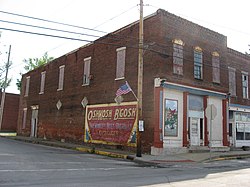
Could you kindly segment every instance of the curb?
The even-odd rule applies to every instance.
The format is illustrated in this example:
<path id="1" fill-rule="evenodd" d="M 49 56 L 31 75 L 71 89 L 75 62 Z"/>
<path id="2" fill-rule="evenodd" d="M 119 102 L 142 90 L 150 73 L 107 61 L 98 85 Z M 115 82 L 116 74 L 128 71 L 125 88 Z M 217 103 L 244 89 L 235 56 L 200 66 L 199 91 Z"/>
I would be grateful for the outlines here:
<path id="1" fill-rule="evenodd" d="M 208 159 L 203 162 L 210 162 L 217 161 L 230 160 L 243 159 L 250 158 L 250 155 L 248 154 L 244 154 L 242 155 L 227 155 L 216 157 L 210 159 L 212 160 Z"/>

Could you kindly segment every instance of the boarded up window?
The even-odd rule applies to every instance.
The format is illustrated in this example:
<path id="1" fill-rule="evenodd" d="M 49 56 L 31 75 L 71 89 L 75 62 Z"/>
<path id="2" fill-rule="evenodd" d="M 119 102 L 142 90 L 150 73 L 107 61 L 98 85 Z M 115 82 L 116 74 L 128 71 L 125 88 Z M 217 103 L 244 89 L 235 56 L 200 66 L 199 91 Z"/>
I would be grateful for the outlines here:
<path id="1" fill-rule="evenodd" d="M 220 61 L 219 54 L 216 52 L 215 51 L 212 55 L 212 65 L 213 81 L 215 83 L 220 83 Z"/>
<path id="2" fill-rule="evenodd" d="M 248 97 L 248 73 L 246 72 L 242 72 L 242 85 L 243 97 L 244 99 L 248 99 L 249 95 Z"/>
<path id="3" fill-rule="evenodd" d="M 198 79 L 202 79 L 203 77 L 203 63 L 202 65 L 203 60 L 202 49 L 198 47 L 196 47 L 194 51 L 194 78 Z"/>
<path id="4" fill-rule="evenodd" d="M 29 76 L 27 77 L 26 78 L 25 91 L 25 95 L 23 96 L 28 96 L 29 90 L 30 80 L 30 76 Z"/>
<path id="5" fill-rule="evenodd" d="M 25 129 L 26 125 L 27 112 L 27 108 L 24 108 L 23 111 L 22 125 L 22 129 Z"/>
<path id="6" fill-rule="evenodd" d="M 40 89 L 40 93 L 38 94 L 43 94 L 44 93 L 45 81 L 46 72 L 45 71 L 41 73 L 41 80 Z"/>
<path id="7" fill-rule="evenodd" d="M 84 61 L 84 68 L 83 81 L 83 85 L 89 85 L 90 81 L 90 69 L 91 57 L 87 57 L 89 58 L 85 58 Z"/>
<path id="8" fill-rule="evenodd" d="M 126 47 L 123 47 L 119 48 L 116 50 L 117 54 L 117 60 L 116 75 L 116 79 L 120 79 L 125 77 L 125 61 L 126 51 Z"/>
<path id="9" fill-rule="evenodd" d="M 64 76 L 64 71 L 65 65 L 61 66 L 59 68 L 59 77 L 58 90 L 57 91 L 63 90 Z"/>
<path id="10" fill-rule="evenodd" d="M 232 96 L 236 96 L 236 83 L 235 70 L 236 72 L 235 68 L 228 67 L 229 77 L 229 92 L 230 92 Z"/>
<path id="11" fill-rule="evenodd" d="M 179 44 L 174 43 L 173 46 L 173 72 L 174 74 L 183 75 L 183 46 Z"/>

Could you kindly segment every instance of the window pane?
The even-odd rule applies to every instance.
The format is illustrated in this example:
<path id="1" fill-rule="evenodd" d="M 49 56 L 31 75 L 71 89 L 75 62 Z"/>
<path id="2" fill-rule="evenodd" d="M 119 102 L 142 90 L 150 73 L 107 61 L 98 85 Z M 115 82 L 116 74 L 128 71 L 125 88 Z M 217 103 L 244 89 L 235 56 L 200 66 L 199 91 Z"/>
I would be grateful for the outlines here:
<path id="1" fill-rule="evenodd" d="M 212 63 L 213 69 L 212 67 L 213 71 L 213 82 L 218 83 L 220 83 L 220 61 L 218 56 L 212 56 Z"/>
<path id="2" fill-rule="evenodd" d="M 176 100 L 170 100 L 166 99 L 165 104 L 165 115 L 164 132 L 164 136 L 177 136 L 178 132 L 177 130 L 178 128 L 178 101 Z"/>
<path id="3" fill-rule="evenodd" d="M 244 124 L 238 124 L 240 123 L 236 124 L 236 139 L 239 140 L 244 140 Z"/>
<path id="4" fill-rule="evenodd" d="M 198 79 L 202 79 L 202 52 L 198 51 L 194 51 L 194 77 Z"/>
<path id="5" fill-rule="evenodd" d="M 84 68 L 83 83 L 85 85 L 89 85 L 90 81 L 90 68 L 91 58 L 87 58 L 85 59 L 84 60 Z"/>
<path id="6" fill-rule="evenodd" d="M 230 92 L 232 96 L 236 96 L 236 83 L 235 79 L 236 81 L 235 76 L 235 69 L 229 67 L 228 69 L 229 73 L 229 92 Z"/>
<path id="7" fill-rule="evenodd" d="M 204 110 L 203 103 L 203 97 L 201 96 L 191 95 L 187 96 L 189 97 L 189 109 L 192 110 L 198 111 L 202 111 Z"/>
<path id="8" fill-rule="evenodd" d="M 117 65 L 116 74 L 116 78 L 124 78 L 125 72 L 125 60 L 126 48 L 124 47 L 122 48 L 117 49 Z"/>
<path id="9" fill-rule="evenodd" d="M 173 45 L 173 72 L 174 74 L 183 75 L 183 47 L 182 45 L 174 44 Z"/>

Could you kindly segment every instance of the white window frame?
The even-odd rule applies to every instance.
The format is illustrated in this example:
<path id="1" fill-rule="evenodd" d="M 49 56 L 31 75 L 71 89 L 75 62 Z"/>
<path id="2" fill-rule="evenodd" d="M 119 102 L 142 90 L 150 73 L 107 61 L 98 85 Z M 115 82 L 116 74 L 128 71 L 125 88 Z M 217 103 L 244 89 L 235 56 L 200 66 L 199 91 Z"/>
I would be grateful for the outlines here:
<path id="1" fill-rule="evenodd" d="M 194 49 L 194 78 L 197 79 L 202 80 L 203 78 L 203 53 L 201 49 L 200 50 Z M 196 54 L 199 55 L 200 55 L 200 59 L 196 60 L 197 59 Z M 200 76 L 198 78 L 196 71 L 199 71 Z"/>
<path id="2" fill-rule="evenodd" d="M 212 55 L 212 74 L 213 82 L 216 83 L 220 84 L 220 57 L 218 52 L 213 52 Z"/>
<path id="3" fill-rule="evenodd" d="M 237 90 L 236 85 L 237 87 L 236 82 L 236 69 L 231 67 L 228 67 L 228 79 L 229 87 L 229 91 L 231 95 L 232 96 L 236 96 L 236 88 Z M 235 82 L 230 81 L 230 72 L 233 72 L 234 74 L 234 81 Z M 231 92 L 234 91 L 233 93 Z M 231 84 L 229 83 L 231 82 Z"/>
<path id="4" fill-rule="evenodd" d="M 116 76 L 115 80 L 120 80 L 125 78 L 125 70 L 126 54 L 126 47 L 121 47 L 116 49 L 117 55 L 116 71 Z M 119 63 L 120 58 L 119 56 L 123 51 L 124 53 L 123 59 L 121 59 L 121 63 Z M 119 73 L 121 71 L 119 71 L 122 67 L 123 71 L 121 74 L 120 76 Z"/>
<path id="5" fill-rule="evenodd" d="M 173 47 L 173 74 L 182 75 L 183 75 L 183 51 L 184 53 L 183 49 L 184 43 L 180 40 L 174 40 Z M 177 68 L 178 67 L 180 68 Z"/>
<path id="6" fill-rule="evenodd" d="M 57 91 L 59 91 L 63 90 L 64 80 L 65 65 L 63 65 L 59 67 L 59 76 L 58 87 Z"/>
<path id="7" fill-rule="evenodd" d="M 27 108 L 23 108 L 23 112 L 22 125 L 22 129 L 25 129 L 26 128 L 27 114 Z"/>
<path id="8" fill-rule="evenodd" d="M 249 98 L 249 94 L 248 91 L 249 93 L 248 84 L 248 72 L 241 71 L 243 72 L 241 72 L 242 74 L 242 93 L 243 99 L 248 99 Z"/>
<path id="9" fill-rule="evenodd" d="M 27 76 L 26 79 L 25 89 L 25 93 L 24 96 L 27 97 L 29 93 L 30 81 L 30 76 Z"/>
<path id="10" fill-rule="evenodd" d="M 89 58 L 85 58 L 84 61 L 84 68 L 83 73 L 84 71 L 83 76 L 83 86 L 86 86 L 90 84 L 90 71 L 91 61 L 91 57 L 87 57 Z"/>
<path id="11" fill-rule="evenodd" d="M 44 72 L 41 72 L 41 77 L 40 90 L 39 94 L 44 94 L 45 82 L 46 75 L 46 71 L 42 71 Z"/>

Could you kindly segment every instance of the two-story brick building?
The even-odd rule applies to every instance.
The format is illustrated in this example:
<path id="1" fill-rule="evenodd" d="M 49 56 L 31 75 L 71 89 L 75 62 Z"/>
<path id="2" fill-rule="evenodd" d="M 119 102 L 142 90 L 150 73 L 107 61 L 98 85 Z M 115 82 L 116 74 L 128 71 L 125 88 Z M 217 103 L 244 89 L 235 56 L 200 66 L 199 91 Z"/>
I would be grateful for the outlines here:
<path id="1" fill-rule="evenodd" d="M 1 126 L 0 132 L 5 133 L 3 134 L 7 135 L 6 132 L 8 132 L 15 133 L 17 130 L 18 113 L 19 105 L 19 100 L 20 96 L 19 94 L 7 93 L 5 95 L 5 99 L 3 111 L 2 125 Z M 0 98 L 3 98 L 2 97 L 2 92 L 0 92 Z M 1 104 L 1 99 L 0 100 L 0 106 Z"/>
<path id="2" fill-rule="evenodd" d="M 238 131 L 238 121 L 229 126 L 229 118 L 235 119 L 239 114 L 234 107 L 249 108 L 250 104 L 248 97 L 248 81 L 243 90 L 241 74 L 248 75 L 250 60 L 248 56 L 228 48 L 226 36 L 208 29 L 160 9 L 156 13 L 144 18 L 144 47 L 143 94 L 142 110 L 144 123 L 144 131 L 141 135 L 143 152 L 151 151 L 152 154 L 175 151 L 187 151 L 189 147 L 207 147 L 210 142 L 213 147 L 229 146 L 230 135 L 237 143 Z M 137 95 L 138 45 L 138 21 L 103 37 L 93 42 L 54 60 L 48 64 L 25 74 L 22 79 L 22 89 L 19 112 L 18 132 L 23 135 L 56 139 L 70 141 L 83 141 L 83 136 L 86 143 L 97 143 L 112 144 L 112 140 L 118 139 L 124 135 L 126 127 L 120 124 L 133 124 L 136 117 L 132 119 L 134 109 L 127 107 L 136 103 L 136 99 L 131 92 L 123 96 L 124 101 L 122 105 L 115 104 L 114 100 L 117 89 L 127 81 Z M 109 121 L 105 123 L 97 120 L 111 120 L 113 113 L 111 108 L 116 110 L 120 107 L 126 107 L 121 109 L 125 121 L 113 124 Z M 130 125 L 125 134 L 132 146 L 137 132 L 134 126 Z M 211 122 L 205 115 L 205 108 L 212 105 L 216 108 L 217 114 Z M 247 143 L 247 123 L 244 123 L 244 141 L 242 145 Z M 97 115 L 96 122 L 90 121 Z M 104 136 L 109 137 L 105 140 L 100 140 Z M 119 143 L 113 141 L 114 145 L 119 145 Z M 231 91 L 238 91 L 234 95 Z M 236 73 L 233 78 L 232 71 Z M 99 130 L 105 127 L 105 131 Z M 98 133 L 100 138 L 96 140 Z M 116 130 L 109 130 L 116 127 Z M 248 80 L 248 76 L 243 79 Z"/>

